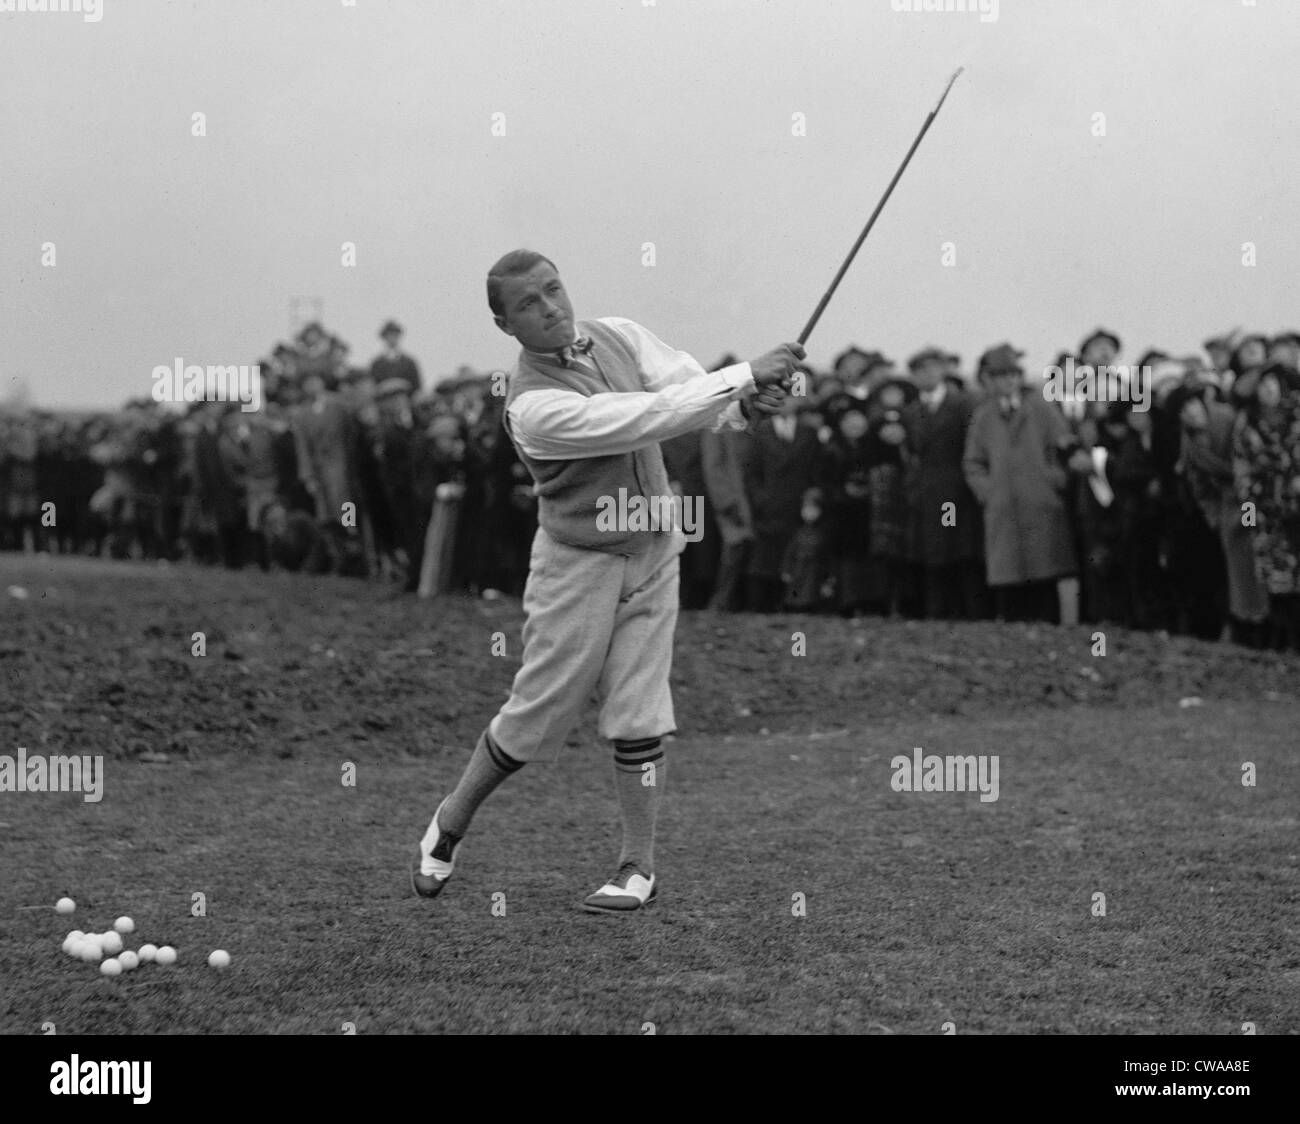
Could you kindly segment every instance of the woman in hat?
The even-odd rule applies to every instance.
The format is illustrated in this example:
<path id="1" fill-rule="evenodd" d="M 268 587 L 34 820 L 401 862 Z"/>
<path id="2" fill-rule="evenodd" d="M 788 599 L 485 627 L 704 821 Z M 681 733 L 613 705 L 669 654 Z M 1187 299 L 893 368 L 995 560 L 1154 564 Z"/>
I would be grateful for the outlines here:
<path id="1" fill-rule="evenodd" d="M 1167 582 L 1161 565 L 1162 509 L 1163 484 L 1157 452 L 1152 412 L 1136 410 L 1129 404 L 1124 404 L 1125 434 L 1116 442 L 1108 460 L 1109 477 L 1115 494 L 1115 505 L 1119 523 L 1119 554 L 1129 612 L 1128 624 L 1139 629 L 1165 629 L 1169 628 Z"/>
<path id="2" fill-rule="evenodd" d="M 1163 477 L 1166 572 L 1169 578 L 1173 631 L 1212 641 L 1220 637 L 1227 617 L 1227 575 L 1222 540 L 1199 501 L 1194 477 L 1188 475 L 1186 432 L 1203 430 L 1207 423 L 1206 399 L 1209 387 L 1202 383 L 1183 384 L 1170 392 L 1154 419 L 1154 446 Z"/>
<path id="3" fill-rule="evenodd" d="M 1253 398 L 1259 375 L 1267 362 L 1268 341 L 1263 335 L 1251 334 L 1240 340 L 1233 352 L 1229 365 L 1232 381 L 1229 391 L 1231 404 L 1237 409 L 1244 409 Z"/>
<path id="4" fill-rule="evenodd" d="M 877 598 L 886 616 L 913 612 L 917 582 L 913 581 L 910 538 L 911 524 L 905 480 L 905 453 L 906 429 L 903 423 L 903 411 L 919 396 L 916 386 L 908 380 L 894 377 L 877 386 L 868 403 L 869 424 L 865 439 L 865 454 L 870 505 L 870 556 L 879 592 Z"/>
<path id="5" fill-rule="evenodd" d="M 1243 525 L 1235 483 L 1233 462 L 1235 409 L 1215 398 L 1213 386 L 1197 384 L 1198 393 L 1186 399 L 1180 410 L 1183 430 L 1180 463 L 1189 487 L 1209 526 L 1219 537 L 1225 563 L 1229 621 L 1232 637 L 1238 642 L 1254 647 L 1261 641 L 1260 630 L 1269 610 L 1267 594 L 1257 577 L 1250 530 Z"/>
<path id="6" fill-rule="evenodd" d="M 848 617 L 861 615 L 873 605 L 878 595 L 871 577 L 871 511 L 866 438 L 869 422 L 864 404 L 848 393 L 828 399 L 825 410 L 831 432 L 825 448 L 820 476 L 824 507 L 825 536 L 830 568 L 836 592 L 836 606 L 841 615 Z"/>
<path id="7" fill-rule="evenodd" d="M 1300 647 L 1300 374 L 1284 365 L 1270 365 L 1261 372 L 1254 401 L 1248 405 L 1235 434 L 1233 463 L 1239 500 L 1242 504 L 1237 521 L 1249 523 L 1257 574 L 1267 594 L 1273 647 Z"/>

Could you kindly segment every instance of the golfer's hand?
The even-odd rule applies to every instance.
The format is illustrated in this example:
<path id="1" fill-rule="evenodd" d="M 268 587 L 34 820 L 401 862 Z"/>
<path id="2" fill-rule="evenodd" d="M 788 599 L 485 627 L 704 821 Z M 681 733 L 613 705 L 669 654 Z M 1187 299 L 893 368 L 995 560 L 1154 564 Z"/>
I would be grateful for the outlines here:
<path id="1" fill-rule="evenodd" d="M 757 412 L 764 415 L 771 415 L 779 413 L 787 396 L 786 390 L 780 385 L 762 387 L 749 401 L 752 409 Z"/>
<path id="2" fill-rule="evenodd" d="M 788 389 L 789 385 L 798 363 L 806 354 L 805 349 L 798 343 L 784 343 L 758 358 L 750 361 L 755 387 L 761 392 L 765 387 L 778 386 Z"/>

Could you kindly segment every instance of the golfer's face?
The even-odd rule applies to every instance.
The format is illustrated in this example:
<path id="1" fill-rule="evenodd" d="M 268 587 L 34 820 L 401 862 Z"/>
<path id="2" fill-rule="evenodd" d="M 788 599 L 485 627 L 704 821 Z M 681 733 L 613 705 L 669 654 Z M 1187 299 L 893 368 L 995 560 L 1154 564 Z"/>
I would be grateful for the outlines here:
<path id="1" fill-rule="evenodd" d="M 501 286 L 501 297 L 504 314 L 496 319 L 502 330 L 518 339 L 523 346 L 538 351 L 557 351 L 574 341 L 574 325 L 572 305 L 555 269 L 543 261 L 524 274 L 505 278 Z"/>

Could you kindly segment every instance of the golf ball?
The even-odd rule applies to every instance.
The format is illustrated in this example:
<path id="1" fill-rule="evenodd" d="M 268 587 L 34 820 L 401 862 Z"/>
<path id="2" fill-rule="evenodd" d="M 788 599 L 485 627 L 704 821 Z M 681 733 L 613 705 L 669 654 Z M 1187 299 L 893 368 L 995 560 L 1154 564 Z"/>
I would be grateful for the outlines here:
<path id="1" fill-rule="evenodd" d="M 170 946 L 163 946 L 158 948 L 155 954 L 155 960 L 160 965 L 167 966 L 175 963 L 177 959 L 177 954 L 175 949 Z"/>
<path id="2" fill-rule="evenodd" d="M 139 958 L 136 952 L 129 950 L 125 950 L 119 955 L 118 959 L 124 972 L 136 969 L 139 964 Z"/>
<path id="3" fill-rule="evenodd" d="M 139 962 L 145 963 L 154 961 L 158 950 L 156 946 L 150 943 L 141 946 L 138 952 Z"/>
<path id="4" fill-rule="evenodd" d="M 213 950 L 208 959 L 208 964 L 215 969 L 223 969 L 230 965 L 231 959 L 229 953 L 224 950 Z"/>
<path id="5" fill-rule="evenodd" d="M 78 944 L 80 958 L 86 962 L 96 962 L 100 961 L 103 955 L 102 950 L 98 942 L 92 939 L 84 939 Z"/>
<path id="6" fill-rule="evenodd" d="M 62 948 L 64 952 L 72 955 L 76 955 L 75 951 L 79 944 L 84 938 L 85 934 L 79 930 L 74 930 L 68 934 L 63 941 Z"/>
<path id="7" fill-rule="evenodd" d="M 100 936 L 100 944 L 103 951 L 111 955 L 115 955 L 123 950 L 123 942 L 121 936 L 116 931 L 110 930 Z"/>
<path id="8" fill-rule="evenodd" d="M 115 922 L 113 927 L 116 932 L 120 934 L 128 934 L 134 931 L 135 927 L 134 921 L 129 916 L 121 916 Z"/>
<path id="9" fill-rule="evenodd" d="M 121 974 L 123 967 L 119 960 L 113 958 L 109 958 L 102 963 L 100 967 L 101 974 L 108 976 L 116 976 Z"/>
<path id="10" fill-rule="evenodd" d="M 74 912 L 76 907 L 74 902 L 71 898 L 63 897 L 56 904 L 56 911 L 61 914 L 70 914 Z"/>

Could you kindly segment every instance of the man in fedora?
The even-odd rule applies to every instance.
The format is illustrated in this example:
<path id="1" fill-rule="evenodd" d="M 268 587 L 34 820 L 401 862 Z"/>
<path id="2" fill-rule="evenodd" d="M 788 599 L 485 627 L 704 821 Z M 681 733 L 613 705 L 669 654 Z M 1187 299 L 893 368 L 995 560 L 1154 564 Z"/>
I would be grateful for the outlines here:
<path id="1" fill-rule="evenodd" d="M 966 481 L 983 509 L 988 584 L 994 593 L 999 619 L 1059 621 L 1057 579 L 1078 574 L 1078 566 L 1065 500 L 1070 477 L 1061 457 L 1072 437 L 1064 416 L 1045 401 L 1041 391 L 1024 386 L 1023 353 L 1004 343 L 986 352 L 980 362 L 990 387 L 989 395 L 973 412 L 962 462 Z"/>
<path id="2" fill-rule="evenodd" d="M 420 372 L 416 361 L 400 348 L 404 329 L 395 320 L 389 320 L 382 327 L 379 334 L 385 345 L 384 351 L 373 360 L 371 366 L 371 377 L 377 387 L 393 379 L 399 379 L 406 383 L 411 395 L 419 394 L 421 384 Z"/>

